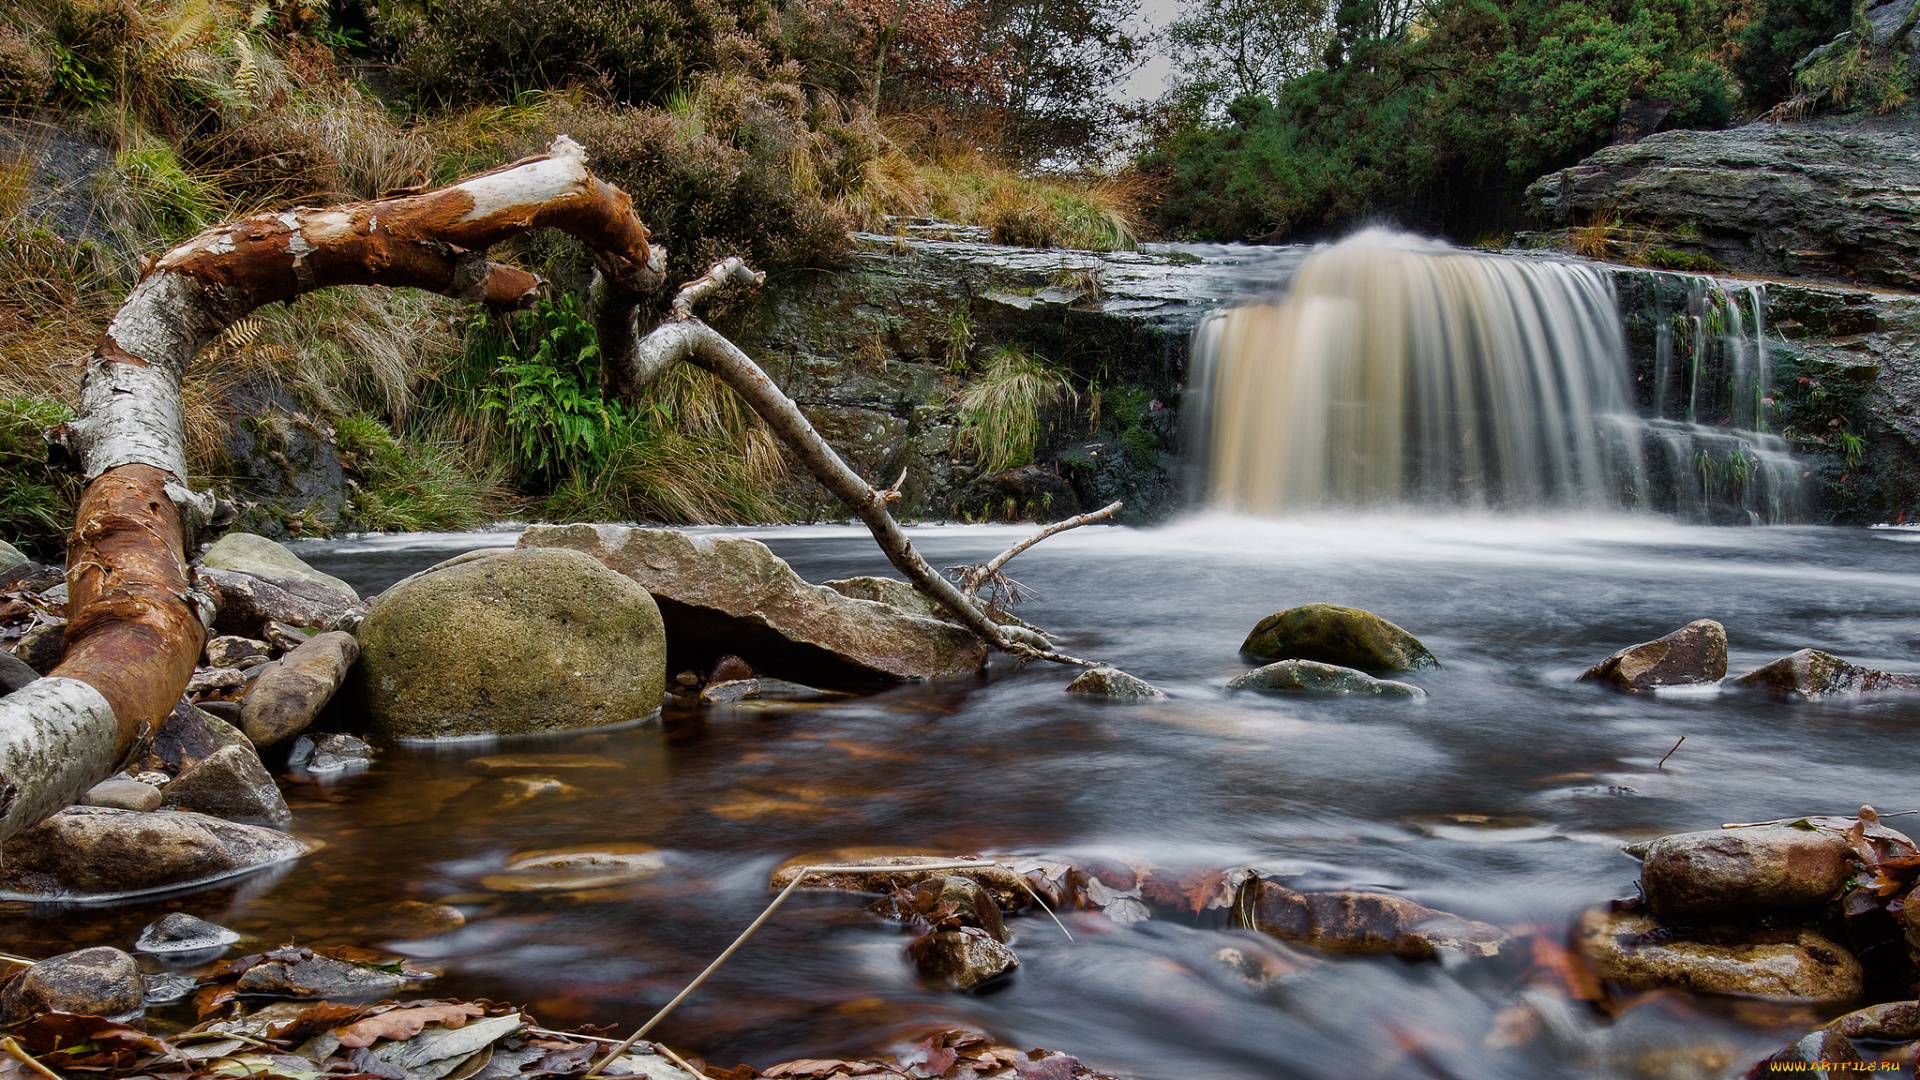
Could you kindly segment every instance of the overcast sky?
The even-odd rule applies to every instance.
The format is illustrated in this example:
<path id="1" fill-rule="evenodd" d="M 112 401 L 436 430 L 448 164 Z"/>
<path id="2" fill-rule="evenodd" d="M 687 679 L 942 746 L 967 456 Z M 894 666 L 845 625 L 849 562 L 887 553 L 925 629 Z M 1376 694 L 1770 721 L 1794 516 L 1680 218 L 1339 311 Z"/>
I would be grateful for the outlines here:
<path id="1" fill-rule="evenodd" d="M 1146 62 L 1121 88 L 1122 97 L 1129 100 L 1146 100 L 1157 98 L 1166 88 L 1166 77 L 1171 69 L 1171 63 L 1156 43 L 1152 48 Z M 1180 0 L 1142 0 L 1138 23 L 1142 30 L 1159 31 L 1178 15 L 1181 5 Z"/>

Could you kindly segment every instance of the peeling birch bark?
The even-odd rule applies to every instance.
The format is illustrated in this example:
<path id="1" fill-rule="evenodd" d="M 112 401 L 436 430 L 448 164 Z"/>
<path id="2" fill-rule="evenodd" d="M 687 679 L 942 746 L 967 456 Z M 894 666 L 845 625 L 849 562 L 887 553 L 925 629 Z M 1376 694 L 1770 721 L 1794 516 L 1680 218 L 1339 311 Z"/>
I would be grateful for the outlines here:
<path id="1" fill-rule="evenodd" d="M 581 146 L 561 135 L 545 154 L 444 187 L 323 209 L 297 208 L 211 228 L 154 260 L 105 331 L 85 369 L 77 419 L 50 435 L 74 454 L 87 481 L 68 546 L 69 612 L 65 656 L 51 678 L 0 701 L 0 841 L 38 822 L 106 775 L 173 711 L 200 654 L 210 613 L 187 576 L 188 531 L 208 506 L 189 491 L 179 386 L 193 357 L 231 324 L 263 305 L 336 284 L 423 288 L 505 311 L 532 304 L 541 282 L 532 274 L 486 261 L 487 247 L 533 228 L 556 227 L 594 248 L 607 274 L 633 296 L 659 282 L 664 259 L 624 193 L 591 174 Z"/>

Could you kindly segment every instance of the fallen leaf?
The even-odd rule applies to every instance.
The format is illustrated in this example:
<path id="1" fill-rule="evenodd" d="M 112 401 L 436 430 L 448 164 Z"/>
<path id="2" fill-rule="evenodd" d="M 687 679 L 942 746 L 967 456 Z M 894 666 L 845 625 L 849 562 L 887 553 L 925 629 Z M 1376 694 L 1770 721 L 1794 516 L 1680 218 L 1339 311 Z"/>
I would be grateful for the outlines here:
<path id="1" fill-rule="evenodd" d="M 304 1010 L 287 1022 L 269 1027 L 266 1032 L 267 1038 L 284 1041 L 289 1045 L 297 1046 L 312 1036 L 337 1027 L 365 1015 L 369 1010 L 364 1006 L 322 1001 Z"/>
<path id="2" fill-rule="evenodd" d="M 184 1060 L 172 1047 L 146 1033 L 101 1017 L 52 1012 L 40 1015 L 13 1029 L 12 1034 L 24 1048 L 53 1068 L 90 1067 L 101 1066 L 117 1069 L 129 1069 L 144 1056 L 155 1055 L 177 1060 Z"/>
<path id="3" fill-rule="evenodd" d="M 336 1031 L 341 1045 L 352 1048 L 368 1047 L 380 1039 L 404 1041 L 419 1035 L 427 1024 L 438 1023 L 449 1029 L 463 1028 L 469 1018 L 485 1015 L 484 1006 L 472 1004 L 451 1004 L 398 1009 L 363 1018 Z"/>

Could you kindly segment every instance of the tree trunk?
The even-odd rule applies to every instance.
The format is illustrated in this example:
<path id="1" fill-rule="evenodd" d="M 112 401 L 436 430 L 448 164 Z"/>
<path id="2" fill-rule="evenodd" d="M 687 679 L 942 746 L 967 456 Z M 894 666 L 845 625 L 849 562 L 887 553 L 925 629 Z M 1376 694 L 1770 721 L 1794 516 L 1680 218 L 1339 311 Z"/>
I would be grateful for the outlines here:
<path id="1" fill-rule="evenodd" d="M 86 366 L 77 418 L 52 435 L 76 457 L 86 480 L 68 550 L 69 622 L 64 660 L 48 678 L 0 701 L 0 840 L 13 835 L 72 802 L 134 752 L 175 707 L 199 658 L 212 598 L 195 595 L 185 561 L 194 537 L 213 512 L 212 500 L 189 491 L 180 395 L 181 379 L 197 351 L 239 319 L 262 305 L 337 284 L 366 284 L 427 289 L 505 310 L 530 305 L 541 282 L 529 273 L 485 261 L 487 247 L 535 227 L 557 227 L 595 248 L 610 276 L 632 291 L 658 284 L 664 260 L 623 193 L 591 174 L 579 145 L 562 135 L 546 153 L 442 188 L 325 209 L 296 209 L 216 227 L 169 251 L 152 264 L 107 329 Z"/>

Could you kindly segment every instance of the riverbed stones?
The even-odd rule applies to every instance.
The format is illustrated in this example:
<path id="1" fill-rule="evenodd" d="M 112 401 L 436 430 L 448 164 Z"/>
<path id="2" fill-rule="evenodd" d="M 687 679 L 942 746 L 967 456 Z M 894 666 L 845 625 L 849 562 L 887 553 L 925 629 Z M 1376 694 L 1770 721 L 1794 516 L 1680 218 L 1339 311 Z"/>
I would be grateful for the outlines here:
<path id="1" fill-rule="evenodd" d="M 95 785 L 86 792 L 81 801 L 83 805 L 139 811 L 150 811 L 158 809 L 163 803 L 162 791 L 156 786 L 125 778 L 113 778 Z"/>
<path id="2" fill-rule="evenodd" d="M 295 737 L 308 727 L 340 687 L 360 652 L 358 640 L 350 633 L 335 631 L 316 635 L 259 672 L 245 698 L 241 714 L 241 728 L 257 747 L 272 747 Z"/>
<path id="3" fill-rule="evenodd" d="M 1629 989 L 1682 988 L 1699 993 L 1758 998 L 1826 1006 L 1844 1005 L 1857 1000 L 1863 991 L 1864 975 L 1859 962 L 1843 947 L 1811 929 L 1793 927 L 1769 930 L 1746 926 L 1693 924 L 1681 928 L 1664 924 L 1647 915 L 1591 909 L 1582 916 L 1575 930 L 1576 942 L 1603 978 Z"/>
<path id="4" fill-rule="evenodd" d="M 1842 834 L 1822 829 L 1805 829 L 1782 825 L 1765 825 L 1745 828 L 1701 831 L 1664 836 L 1637 849 L 1643 856 L 1642 879 L 1650 911 L 1660 918 L 1733 915 L 1817 907 L 1837 895 L 1853 872 L 1854 851 Z"/>
<path id="5" fill-rule="evenodd" d="M 539 732 L 631 721 L 651 715 L 661 704 L 667 647 L 660 609 L 645 589 L 581 552 L 555 547 L 531 547 L 449 567 L 396 585 L 378 598 L 360 631 L 366 699 L 375 728 L 393 738 L 427 738 Z"/>
<path id="6" fill-rule="evenodd" d="M 0 651 L 0 697 L 11 693 L 42 677 L 39 673 L 24 661 L 7 652 Z"/>
<path id="7" fill-rule="evenodd" d="M 173 912 L 145 927 L 135 945 L 136 951 L 160 955 L 204 952 L 223 948 L 238 942 L 241 937 L 237 932 L 183 912 Z"/>
<path id="8" fill-rule="evenodd" d="M 31 559 L 8 542 L 0 539 L 0 574 L 31 563 Z"/>
<path id="9" fill-rule="evenodd" d="M 316 776 L 363 771 L 372 765 L 376 752 L 372 745 L 355 736 L 343 733 L 328 733 L 313 737 L 303 735 L 297 738 L 289 752 L 288 765 Z"/>
<path id="10" fill-rule="evenodd" d="M 316 954 L 304 949 L 281 949 L 242 973 L 235 984 L 241 993 L 296 998 L 370 997 L 387 994 L 428 977 L 423 973 L 395 972 L 370 965 L 348 962 Z"/>
<path id="11" fill-rule="evenodd" d="M 196 570 L 196 581 L 218 594 L 219 606 L 211 628 L 219 633 L 274 641 L 273 623 L 313 630 L 350 629 L 358 625 L 368 608 L 354 595 L 306 579 L 269 577 L 203 566 Z"/>
<path id="12" fill-rule="evenodd" d="M 1805 649 L 1788 655 L 1734 681 L 1733 686 L 1766 691 L 1809 699 L 1833 696 L 1855 696 L 1875 693 L 1920 691 L 1920 674 L 1892 673 L 1865 668 L 1819 650 Z"/>
<path id="13" fill-rule="evenodd" d="M 656 875 L 666 868 L 665 858 L 655 847 L 640 843 L 613 843 L 557 849 L 524 852 L 511 857 L 500 872 L 484 876 L 480 882 L 485 888 L 499 892 L 569 892 L 628 884 Z"/>
<path id="14" fill-rule="evenodd" d="M 579 524 L 531 527 L 519 539 L 520 550 L 567 549 L 583 552 L 652 592 L 666 622 L 674 668 L 707 669 L 719 655 L 730 653 L 744 658 L 755 670 L 811 684 L 939 678 L 973 673 L 986 663 L 987 645 L 966 629 L 807 583 L 759 541 L 738 537 L 687 534 L 674 530 Z"/>
<path id="15" fill-rule="evenodd" d="M 1727 667 L 1727 637 L 1723 626 L 1716 621 L 1701 619 L 1657 639 L 1622 649 L 1581 674 L 1579 681 L 1598 681 L 1629 691 L 1643 691 L 1665 686 L 1691 685 L 1717 682 L 1725 676 Z"/>
<path id="16" fill-rule="evenodd" d="M 1349 891 L 1301 893 L 1271 879 L 1253 879 L 1243 887 L 1252 890 L 1246 925 L 1285 942 L 1340 954 L 1391 954 L 1414 960 L 1434 959 L 1443 948 L 1468 957 L 1496 957 L 1510 942 L 1509 934 L 1497 927 L 1428 908 L 1403 897 L 1390 894 Z"/>
<path id="17" fill-rule="evenodd" d="M 909 953 L 919 971 L 927 978 L 944 981 L 954 989 L 968 990 L 1006 974 L 1019 966 L 1019 960 L 1012 949 L 982 931 L 968 927 L 957 930 L 935 931 L 922 935 L 909 945 Z"/>
<path id="18" fill-rule="evenodd" d="M 273 653 L 272 647 L 264 640 L 234 635 L 217 635 L 208 640 L 204 656 L 211 667 L 246 669 L 270 661 Z"/>
<path id="19" fill-rule="evenodd" d="M 1401 698 L 1423 698 L 1427 696 L 1425 689 L 1402 682 L 1377 679 L 1356 669 L 1304 660 L 1286 660 L 1254 669 L 1228 682 L 1227 690 L 1234 691 L 1250 690 L 1266 693 L 1291 693 L 1308 695 Z"/>
<path id="20" fill-rule="evenodd" d="M 220 747 L 202 761 L 183 771 L 164 787 L 162 795 L 164 805 L 237 821 L 256 822 L 282 827 L 291 822 L 291 813 L 277 785 L 252 748 L 240 743 Z"/>
<path id="21" fill-rule="evenodd" d="M 1167 700 L 1167 695 L 1151 684 L 1116 668 L 1105 666 L 1086 670 L 1068 684 L 1067 692 L 1097 696 L 1124 703 L 1144 703 Z"/>
<path id="22" fill-rule="evenodd" d="M 301 857 L 315 849 L 315 845 L 282 832 L 185 811 L 163 810 L 149 813 L 73 805 L 0 845 L 0 899 L 33 901 L 96 900 L 204 884 Z"/>
<path id="23" fill-rule="evenodd" d="M 1240 648 L 1243 654 L 1273 660 L 1305 660 L 1368 671 L 1396 671 L 1438 668 L 1440 663 L 1412 634 L 1376 614 L 1355 608 L 1318 603 L 1281 610 L 1258 623 Z"/>
<path id="24" fill-rule="evenodd" d="M 145 981 L 133 956 L 112 947 L 95 947 L 62 954 L 34 964 L 0 990 L 0 1017 L 10 1024 L 40 1013 L 55 1012 L 95 1016 L 119 1016 L 139 1010 L 145 997 Z"/>
<path id="25" fill-rule="evenodd" d="M 9 647 L 11 654 L 43 677 L 57 667 L 64 655 L 67 619 L 57 616 L 39 614 L 33 626 Z"/>
<path id="26" fill-rule="evenodd" d="M 213 544 L 199 559 L 203 566 L 272 578 L 303 580 L 322 585 L 356 599 L 358 595 L 351 585 L 340 579 L 316 570 L 281 544 L 262 536 L 244 532 L 230 532 Z"/>

